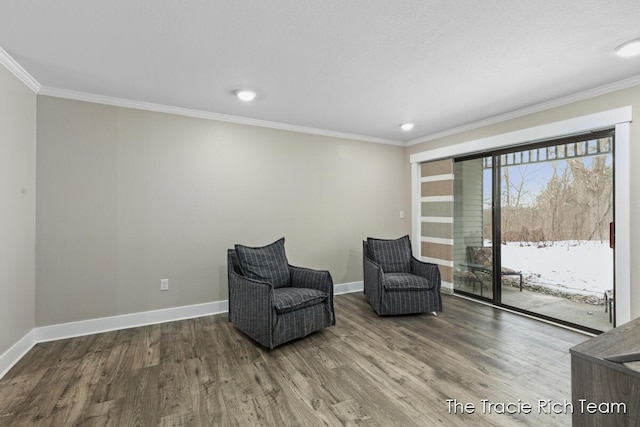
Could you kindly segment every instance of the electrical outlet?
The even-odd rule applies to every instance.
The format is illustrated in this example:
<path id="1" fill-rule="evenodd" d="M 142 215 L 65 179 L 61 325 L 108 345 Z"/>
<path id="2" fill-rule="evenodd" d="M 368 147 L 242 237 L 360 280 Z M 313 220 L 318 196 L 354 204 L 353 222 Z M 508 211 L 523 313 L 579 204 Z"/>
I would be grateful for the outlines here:
<path id="1" fill-rule="evenodd" d="M 399 214 L 400 219 L 404 219 L 405 217 L 405 213 L 402 209 Z"/>
<path id="2" fill-rule="evenodd" d="M 161 279 L 160 284 L 160 290 L 163 291 L 167 291 L 169 288 L 169 279 Z"/>

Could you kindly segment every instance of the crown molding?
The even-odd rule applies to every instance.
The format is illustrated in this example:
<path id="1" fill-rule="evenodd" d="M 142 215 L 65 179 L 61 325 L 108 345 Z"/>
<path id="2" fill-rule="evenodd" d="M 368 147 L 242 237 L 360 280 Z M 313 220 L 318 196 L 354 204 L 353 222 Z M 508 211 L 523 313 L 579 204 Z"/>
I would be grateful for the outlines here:
<path id="1" fill-rule="evenodd" d="M 635 86 L 640 85 L 640 75 L 571 95 L 518 110 L 460 126 L 436 133 L 411 140 L 406 143 L 407 147 L 430 141 L 452 135 L 479 128 L 499 123 L 531 114 L 570 104 L 576 102 Z"/>
<path id="2" fill-rule="evenodd" d="M 88 93 L 49 87 L 42 87 L 38 93 L 40 95 L 69 99 L 114 106 L 178 115 L 225 122 L 283 130 L 287 131 L 361 141 L 400 146 L 404 147 L 405 143 L 401 141 L 327 130 L 269 121 L 197 110 L 152 103 L 121 98 L 98 95 Z"/>
<path id="3" fill-rule="evenodd" d="M 33 77 L 0 46 L 0 63 L 20 80 L 36 94 L 108 105 L 219 121 L 330 137 L 406 147 L 415 145 L 471 130 L 495 124 L 591 98 L 635 86 L 640 85 L 640 75 L 585 91 L 507 113 L 410 140 L 406 142 L 402 141 L 301 126 L 289 124 L 229 115 L 120 98 L 98 95 L 82 92 L 43 86 Z"/>
<path id="4" fill-rule="evenodd" d="M 35 93 L 38 94 L 42 86 L 22 67 L 3 49 L 0 46 L 0 64 L 4 65 L 12 74 L 20 80 Z"/>

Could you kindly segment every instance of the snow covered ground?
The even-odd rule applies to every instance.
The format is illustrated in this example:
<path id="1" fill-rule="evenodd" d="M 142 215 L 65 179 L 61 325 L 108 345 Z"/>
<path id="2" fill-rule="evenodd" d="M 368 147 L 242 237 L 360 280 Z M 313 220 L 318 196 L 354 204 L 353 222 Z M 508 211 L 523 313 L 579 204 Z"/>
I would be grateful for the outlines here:
<path id="1" fill-rule="evenodd" d="M 502 246 L 502 265 L 509 268 L 522 271 L 527 284 L 539 285 L 570 294 L 594 295 L 602 298 L 605 291 L 613 288 L 613 250 L 609 247 L 608 242 L 592 241 L 562 241 L 558 242 L 535 243 L 525 242 L 512 242 Z"/>

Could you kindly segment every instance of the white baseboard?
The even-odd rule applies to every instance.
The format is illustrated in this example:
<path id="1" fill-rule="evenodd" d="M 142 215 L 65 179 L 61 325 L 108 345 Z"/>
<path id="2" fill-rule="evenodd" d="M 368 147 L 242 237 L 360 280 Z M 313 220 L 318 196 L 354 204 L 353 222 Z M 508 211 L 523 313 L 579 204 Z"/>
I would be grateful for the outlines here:
<path id="1" fill-rule="evenodd" d="M 357 292 L 362 292 L 364 288 L 364 281 L 356 281 L 358 282 L 353 282 L 335 285 L 334 286 L 334 295 L 350 293 Z"/>
<path id="2" fill-rule="evenodd" d="M 142 326 L 224 313 L 228 311 L 228 300 L 149 311 L 66 323 L 47 326 L 37 327 L 31 331 L 17 343 L 0 356 L 0 379 L 16 363 L 37 343 L 57 340 Z M 334 295 L 363 291 L 363 281 L 334 285 Z"/>
<path id="3" fill-rule="evenodd" d="M 442 281 L 441 284 L 441 293 L 452 295 L 454 294 L 454 288 L 453 283 Z"/>
<path id="4" fill-rule="evenodd" d="M 228 300 L 170 308 L 88 320 L 41 327 L 36 328 L 35 338 L 37 342 L 43 342 L 99 333 L 136 327 L 216 314 L 228 312 Z"/>
<path id="5" fill-rule="evenodd" d="M 210 315 L 228 312 L 228 300 L 149 311 L 80 321 L 35 328 L 35 342 L 43 342 L 69 338 L 105 332 L 142 326 Z M 341 294 L 362 291 L 363 287 L 363 281 L 335 285 L 333 294 Z"/>
<path id="6" fill-rule="evenodd" d="M 33 329 L 0 356 L 0 379 L 2 379 L 7 372 L 36 344 L 35 333 L 35 329 Z"/>

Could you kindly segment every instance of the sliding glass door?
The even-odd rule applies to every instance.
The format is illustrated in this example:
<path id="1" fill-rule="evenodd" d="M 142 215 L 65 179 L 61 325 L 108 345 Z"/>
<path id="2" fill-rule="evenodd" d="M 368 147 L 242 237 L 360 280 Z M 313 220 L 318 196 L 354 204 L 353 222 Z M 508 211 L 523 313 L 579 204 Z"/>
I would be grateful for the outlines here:
<path id="1" fill-rule="evenodd" d="M 611 329 L 614 309 L 613 252 L 609 241 L 610 225 L 613 220 L 613 132 L 601 132 L 586 136 L 569 138 L 457 160 L 454 166 L 454 287 L 456 291 L 538 316 L 594 331 Z"/>
<path id="2" fill-rule="evenodd" d="M 492 204 L 493 198 L 492 169 L 486 166 L 491 164 L 491 157 L 484 156 L 455 162 L 454 169 L 454 290 L 492 300 L 494 296 L 494 288 L 492 284 L 491 274 L 493 269 L 493 260 L 488 258 L 484 259 L 482 264 L 473 258 L 473 252 L 478 248 L 492 248 L 493 234 L 493 219 Z"/>

